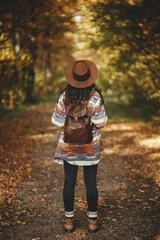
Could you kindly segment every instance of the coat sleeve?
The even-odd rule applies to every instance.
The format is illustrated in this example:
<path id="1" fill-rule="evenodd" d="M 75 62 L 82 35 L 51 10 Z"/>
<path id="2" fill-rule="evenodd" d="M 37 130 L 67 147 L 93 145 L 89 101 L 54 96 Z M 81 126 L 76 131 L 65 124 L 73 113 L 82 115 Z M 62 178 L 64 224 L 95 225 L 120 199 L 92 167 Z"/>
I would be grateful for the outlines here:
<path id="1" fill-rule="evenodd" d="M 97 127 L 101 128 L 104 127 L 107 122 L 108 118 L 106 114 L 104 104 L 102 104 L 102 100 L 99 94 L 96 92 L 91 99 L 92 107 L 93 105 L 94 112 L 91 118 L 92 123 Z"/>
<path id="2" fill-rule="evenodd" d="M 66 110 L 64 102 L 64 97 L 65 93 L 63 92 L 59 97 L 58 101 L 52 115 L 51 122 L 52 120 L 52 123 L 58 127 L 63 127 L 64 125 L 66 114 Z"/>

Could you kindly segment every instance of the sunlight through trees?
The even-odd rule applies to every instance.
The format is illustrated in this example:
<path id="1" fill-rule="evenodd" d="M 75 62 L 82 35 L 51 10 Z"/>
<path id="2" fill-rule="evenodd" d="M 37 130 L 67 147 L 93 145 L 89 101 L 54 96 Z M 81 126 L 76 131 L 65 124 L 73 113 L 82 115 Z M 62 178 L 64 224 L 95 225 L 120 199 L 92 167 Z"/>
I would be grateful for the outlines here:
<path id="1" fill-rule="evenodd" d="M 76 0 L 68 1 L 54 0 L 40 1 L 34 0 L 32 3 L 27 0 L 23 1 L 8 1 L 0 0 L 1 11 L 0 30 L 1 28 L 0 47 L 1 47 L 0 64 L 0 106 L 4 108 L 8 106 L 11 108 L 26 103 L 34 102 L 38 98 L 53 94 L 57 94 L 66 86 L 65 77 L 65 70 L 67 65 L 75 59 L 88 59 L 94 61 L 98 67 L 99 72 L 97 84 L 103 91 L 104 95 L 107 99 L 111 97 L 113 102 L 115 100 L 125 105 L 130 104 L 133 109 L 136 108 L 137 113 L 143 111 L 147 120 L 153 115 L 158 114 L 160 102 L 160 57 L 160 24 L 159 20 L 160 4 L 158 0 L 103 0 L 99 1 L 95 0 Z"/>

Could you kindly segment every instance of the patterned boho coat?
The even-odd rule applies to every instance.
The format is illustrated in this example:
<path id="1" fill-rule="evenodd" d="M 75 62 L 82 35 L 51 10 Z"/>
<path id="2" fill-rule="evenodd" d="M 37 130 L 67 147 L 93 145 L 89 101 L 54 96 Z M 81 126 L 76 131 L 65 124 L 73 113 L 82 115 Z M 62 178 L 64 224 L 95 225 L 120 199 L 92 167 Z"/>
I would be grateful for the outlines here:
<path id="1" fill-rule="evenodd" d="M 64 133 L 63 129 L 59 139 L 54 158 L 54 161 L 60 164 L 63 164 L 63 160 L 64 160 L 73 165 L 82 165 L 84 166 L 97 164 L 100 160 L 100 152 L 103 151 L 103 145 L 101 136 L 100 132 L 100 128 L 104 127 L 107 122 L 107 117 L 105 111 L 105 109 L 100 96 L 98 92 L 95 92 L 89 101 L 87 106 L 90 114 L 91 114 L 91 120 L 93 124 L 93 139 L 91 143 L 81 145 L 66 143 L 63 141 Z M 65 92 L 63 92 L 59 97 L 58 101 L 54 110 L 51 121 L 55 125 L 63 128 L 65 120 L 66 114 L 66 110 L 64 102 L 65 96 Z"/>

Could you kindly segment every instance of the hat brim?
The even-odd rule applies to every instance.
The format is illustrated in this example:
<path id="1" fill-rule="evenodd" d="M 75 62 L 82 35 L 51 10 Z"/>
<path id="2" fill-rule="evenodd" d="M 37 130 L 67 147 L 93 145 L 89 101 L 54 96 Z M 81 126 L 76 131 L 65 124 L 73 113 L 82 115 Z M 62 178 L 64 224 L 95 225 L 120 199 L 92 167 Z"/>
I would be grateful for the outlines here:
<path id="1" fill-rule="evenodd" d="M 96 65 L 91 61 L 87 60 L 81 60 L 87 64 L 90 70 L 90 76 L 87 80 L 83 81 L 78 81 L 74 79 L 72 74 L 74 66 L 77 61 L 72 62 L 68 67 L 66 71 L 66 79 L 69 84 L 74 87 L 79 88 L 83 88 L 87 87 L 91 85 L 96 81 L 98 72 L 97 69 Z"/>

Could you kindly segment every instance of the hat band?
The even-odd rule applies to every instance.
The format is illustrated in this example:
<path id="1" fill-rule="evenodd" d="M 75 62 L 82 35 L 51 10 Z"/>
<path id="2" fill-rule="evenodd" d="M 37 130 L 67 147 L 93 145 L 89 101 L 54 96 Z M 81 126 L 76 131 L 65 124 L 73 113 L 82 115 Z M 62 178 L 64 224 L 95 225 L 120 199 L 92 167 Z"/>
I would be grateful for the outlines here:
<path id="1" fill-rule="evenodd" d="M 89 79 L 90 75 L 90 71 L 88 68 L 88 70 L 84 75 L 80 75 L 76 74 L 73 70 L 72 74 L 74 79 L 81 82 L 83 81 L 87 81 L 85 80 Z"/>

